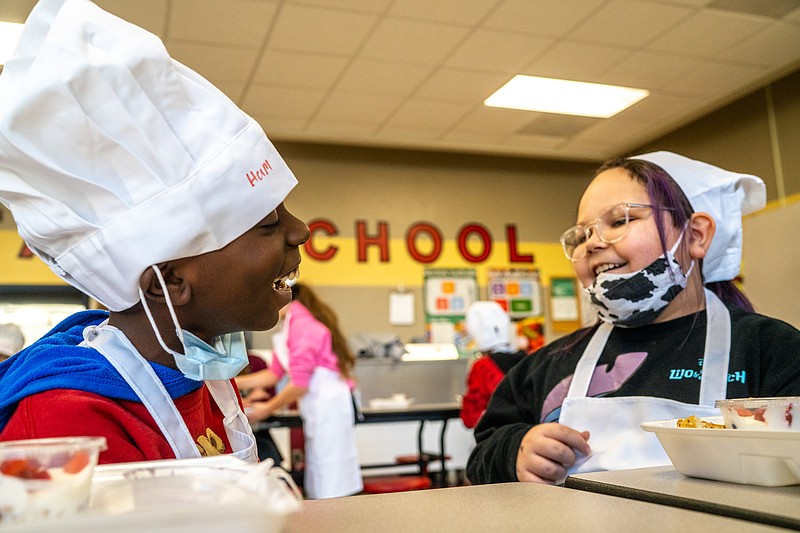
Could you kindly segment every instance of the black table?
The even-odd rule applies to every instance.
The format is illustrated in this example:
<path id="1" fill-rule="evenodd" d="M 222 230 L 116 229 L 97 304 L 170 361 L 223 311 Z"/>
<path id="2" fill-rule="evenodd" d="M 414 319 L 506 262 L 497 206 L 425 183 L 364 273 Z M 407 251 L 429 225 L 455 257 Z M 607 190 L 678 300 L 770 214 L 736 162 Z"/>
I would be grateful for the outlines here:
<path id="1" fill-rule="evenodd" d="M 425 454 L 423 447 L 423 432 L 426 421 L 441 421 L 442 425 L 439 437 L 439 449 L 436 455 L 441 465 L 442 484 L 447 486 L 445 436 L 448 420 L 459 418 L 461 407 L 460 403 L 453 402 L 451 403 L 419 404 L 412 404 L 407 407 L 389 408 L 378 408 L 362 407 L 362 417 L 356 420 L 357 424 L 406 422 L 413 421 L 420 422 L 417 436 L 418 452 L 420 458 Z M 255 433 L 277 427 L 284 427 L 295 428 L 302 427 L 302 418 L 297 410 L 289 410 L 281 413 L 277 413 L 264 421 L 254 425 L 253 429 Z M 386 467 L 391 465 L 367 465 L 366 468 Z"/>
<path id="2" fill-rule="evenodd" d="M 777 487 L 766 487 L 692 478 L 679 473 L 671 466 L 576 474 L 566 478 L 565 487 L 575 489 L 670 506 L 760 523 L 800 530 L 800 485 Z"/>

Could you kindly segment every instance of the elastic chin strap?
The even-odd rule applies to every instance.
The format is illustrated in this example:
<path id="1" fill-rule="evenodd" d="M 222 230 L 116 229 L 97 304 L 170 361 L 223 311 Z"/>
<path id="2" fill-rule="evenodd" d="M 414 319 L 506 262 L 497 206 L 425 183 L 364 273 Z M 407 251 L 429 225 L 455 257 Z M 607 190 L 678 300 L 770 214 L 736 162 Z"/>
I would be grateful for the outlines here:
<path id="1" fill-rule="evenodd" d="M 184 354 L 186 350 L 182 331 L 169 295 L 164 278 L 160 270 L 156 265 L 150 266 L 154 271 L 164 294 L 168 310 L 176 329 L 176 334 L 184 348 Z M 157 325 L 152 315 L 140 285 L 138 289 L 140 300 L 144 308 L 147 317 L 158 341 L 162 348 L 168 353 L 173 353 L 173 350 L 168 347 L 164 341 L 160 333 Z"/>
<path id="2" fill-rule="evenodd" d="M 688 226 L 688 222 L 687 222 L 681 232 L 681 233 L 673 246 L 669 251 L 670 255 L 674 258 L 677 250 L 685 234 L 685 231 Z M 693 270 L 695 265 L 694 259 L 692 259 L 689 267 L 683 277 L 687 279 Z M 677 263 L 677 257 L 676 260 Z"/>

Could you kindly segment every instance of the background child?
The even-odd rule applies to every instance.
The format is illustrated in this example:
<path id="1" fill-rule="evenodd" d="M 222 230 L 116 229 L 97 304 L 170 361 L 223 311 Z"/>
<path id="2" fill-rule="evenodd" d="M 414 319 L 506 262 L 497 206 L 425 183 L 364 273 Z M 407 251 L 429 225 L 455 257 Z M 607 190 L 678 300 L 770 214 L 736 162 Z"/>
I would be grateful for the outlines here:
<path id="1" fill-rule="evenodd" d="M 254 438 L 231 380 L 248 362 L 242 330 L 267 330 L 276 324 L 279 310 L 292 299 L 286 280 L 295 276 L 300 260 L 299 247 L 308 237 L 308 226 L 290 214 L 282 202 L 297 182 L 259 125 L 202 77 L 170 58 L 159 38 L 106 12 L 86 0 L 43 0 L 32 10 L 13 57 L 4 65 L 0 88 L 0 200 L 11 212 L 25 242 L 56 274 L 110 309 L 74 314 L 28 348 L 0 365 L 0 440 L 83 435 L 105 436 L 109 448 L 99 456 L 102 463 L 202 456 L 229 453 L 246 460 L 256 460 Z"/>
<path id="2" fill-rule="evenodd" d="M 485 410 L 491 396 L 498 384 L 509 370 L 527 354 L 523 351 L 513 351 L 509 342 L 511 322 L 509 315 L 497 302 L 487 301 L 478 301 L 469 306 L 466 316 L 466 329 L 481 354 L 473 363 L 467 377 L 467 389 L 463 397 L 460 417 L 467 428 L 473 428 Z"/>
<path id="3" fill-rule="evenodd" d="M 355 420 L 354 405 L 351 394 L 354 387 L 353 374 L 355 359 L 338 325 L 337 314 L 307 286 L 299 283 L 292 287 L 292 302 L 283 311 L 283 329 L 273 337 L 274 362 L 270 369 L 237 378 L 237 382 L 242 391 L 276 384 L 287 371 L 290 381 L 273 397 L 266 401 L 247 403 L 248 418 L 254 421 L 263 420 L 276 411 L 298 401 L 303 423 L 305 442 L 305 459 L 304 490 L 311 499 L 351 495 L 363 489 L 355 437 Z"/>
<path id="4" fill-rule="evenodd" d="M 613 160 L 600 168 L 579 202 L 578 225 L 566 231 L 561 240 L 578 278 L 596 308 L 600 323 L 551 343 L 514 367 L 499 385 L 476 429 L 477 445 L 468 462 L 467 475 L 474 484 L 520 480 L 556 484 L 569 473 L 670 464 L 656 438 L 638 427 L 644 421 L 717 414 L 713 401 L 723 398 L 800 395 L 800 332 L 784 322 L 756 314 L 743 294 L 730 282 L 738 274 L 741 258 L 741 216 L 765 205 L 765 188 L 759 178 L 730 172 L 671 153 L 659 152 L 628 159 Z"/>

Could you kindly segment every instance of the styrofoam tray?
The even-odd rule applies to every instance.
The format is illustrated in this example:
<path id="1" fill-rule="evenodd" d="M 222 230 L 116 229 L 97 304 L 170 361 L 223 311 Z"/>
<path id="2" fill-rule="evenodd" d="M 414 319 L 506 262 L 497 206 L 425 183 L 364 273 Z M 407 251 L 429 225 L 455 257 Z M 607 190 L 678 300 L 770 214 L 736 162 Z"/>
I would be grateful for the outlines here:
<path id="1" fill-rule="evenodd" d="M 237 485 L 233 482 L 255 466 L 228 456 L 213 458 L 156 461 L 97 466 L 92 482 L 92 497 L 87 511 L 58 519 L 57 523 L 43 521 L 14 524 L 2 528 L 3 533 L 48 533 L 55 530 L 97 533 L 112 531 L 116 533 L 196 533 L 200 531 L 235 531 L 239 533 L 279 533 L 288 517 L 300 509 L 299 495 L 280 495 L 283 504 L 280 509 L 271 508 L 262 496 Z"/>
<path id="2" fill-rule="evenodd" d="M 677 471 L 688 476 L 738 483 L 766 486 L 780 486 L 800 484 L 800 431 L 784 431 L 729 429 L 683 428 L 676 427 L 677 419 L 646 422 L 640 425 L 646 431 L 655 433 Z M 722 423 L 722 417 L 704 417 L 708 421 Z"/>

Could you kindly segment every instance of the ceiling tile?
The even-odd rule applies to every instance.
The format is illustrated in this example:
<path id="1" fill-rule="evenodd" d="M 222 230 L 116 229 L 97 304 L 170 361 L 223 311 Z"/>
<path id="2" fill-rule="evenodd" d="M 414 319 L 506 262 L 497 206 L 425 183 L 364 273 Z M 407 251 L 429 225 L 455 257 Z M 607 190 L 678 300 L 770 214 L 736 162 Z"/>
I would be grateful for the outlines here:
<path id="1" fill-rule="evenodd" d="M 271 140 L 275 141 L 276 139 L 291 135 L 295 132 L 303 130 L 307 120 L 306 118 L 268 116 L 262 114 L 258 114 L 251 117 L 258 122 Z"/>
<path id="2" fill-rule="evenodd" d="M 508 135 L 513 134 L 528 123 L 532 118 L 532 112 L 497 108 L 490 108 L 481 104 L 473 111 L 466 116 L 453 129 L 453 131 L 474 132 L 484 132 L 488 134 L 495 134 Z"/>
<path id="3" fill-rule="evenodd" d="M 633 115 L 639 120 L 663 123 L 666 122 L 672 122 L 678 117 L 694 112 L 697 105 L 697 100 L 691 97 L 676 95 L 660 92 L 654 92 L 631 107 L 621 112 L 621 116 L 628 114 Z"/>
<path id="4" fill-rule="evenodd" d="M 569 34 L 569 38 L 592 42 L 634 47 L 638 47 L 643 45 L 671 27 L 690 14 L 693 10 L 681 6 L 640 2 L 632 0 L 613 0 L 594 13 L 573 31 Z M 631 21 L 621 25 L 620 21 Z"/>
<path id="5" fill-rule="evenodd" d="M 438 101 L 415 99 L 403 104 L 391 117 L 387 122 L 386 127 L 411 127 L 416 126 L 427 129 L 434 129 L 440 132 L 447 129 L 469 112 L 472 106 L 465 104 L 460 104 Z"/>
<path id="6" fill-rule="evenodd" d="M 530 65 L 523 69 L 522 73 L 532 75 L 559 78 L 580 81 L 590 81 L 613 66 L 619 63 L 630 54 L 630 49 L 626 48 L 577 42 L 568 40 L 559 42 Z"/>
<path id="7" fill-rule="evenodd" d="M 746 62 L 767 67 L 782 67 L 797 61 L 797 50 L 800 45 L 800 25 L 783 22 L 774 22 L 770 26 L 743 42 L 723 52 L 719 55 L 728 60 Z"/>
<path id="8" fill-rule="evenodd" d="M 307 53 L 272 50 L 267 50 L 261 58 L 254 74 L 253 83 L 261 84 L 328 89 L 337 80 L 346 67 L 350 60 L 346 57 Z"/>
<path id="9" fill-rule="evenodd" d="M 134 3 L 129 0 L 95 0 L 97 5 L 123 19 L 144 28 L 153 33 L 159 36 L 163 39 L 166 33 L 167 25 L 167 0 L 138 0 Z"/>
<path id="10" fill-rule="evenodd" d="M 613 68 L 605 72 L 602 76 L 598 76 L 598 81 L 611 84 L 655 90 L 698 68 L 702 63 L 701 59 L 690 57 L 684 54 L 672 54 L 663 52 L 637 51 Z"/>
<path id="11" fill-rule="evenodd" d="M 226 82 L 247 82 L 255 64 L 257 55 L 257 50 L 176 42 L 168 42 L 167 47 L 172 57 L 201 74 L 214 84 Z"/>
<path id="12" fill-rule="evenodd" d="M 394 16 L 418 19 L 460 25 L 475 25 L 490 11 L 499 0 L 474 1 L 454 0 L 438 0 L 426 2 L 423 10 L 419 0 L 396 0 L 392 5 L 388 13 Z"/>
<path id="13" fill-rule="evenodd" d="M 726 10 L 768 17 L 778 19 L 789 13 L 795 9 L 800 8 L 800 0 L 714 0 L 707 6 L 715 9 Z"/>
<path id="14" fill-rule="evenodd" d="M 771 20 L 761 17 L 748 16 L 717 11 L 703 11 L 697 13 L 651 43 L 647 46 L 652 49 L 705 57 L 713 57 L 732 45 L 744 40 L 748 37 L 769 24 Z"/>
<path id="15" fill-rule="evenodd" d="M 356 59 L 347 69 L 337 84 L 336 89 L 347 92 L 399 96 L 406 96 L 421 83 L 423 79 L 431 73 L 433 67 L 429 66 L 401 63 L 388 64 L 384 62 L 370 59 Z"/>
<path id="16" fill-rule="evenodd" d="M 438 141 L 441 135 L 441 128 L 429 128 L 419 125 L 418 127 L 386 126 L 374 134 L 374 138 L 389 140 L 392 144 L 396 143 L 405 144 L 410 147 L 417 145 L 420 139 L 434 143 Z"/>
<path id="17" fill-rule="evenodd" d="M 264 115 L 272 117 L 287 117 L 302 118 L 311 116 L 325 96 L 325 91 L 316 89 L 306 89 L 294 87 L 285 87 L 252 85 L 248 90 L 243 100 L 243 110 L 252 115 Z"/>
<path id="18" fill-rule="evenodd" d="M 373 129 L 365 126 L 363 122 L 355 121 L 350 122 L 335 120 L 336 121 L 315 119 L 305 128 L 304 135 L 312 136 L 317 138 L 335 142 L 338 138 L 340 142 L 345 139 L 355 139 L 366 144 L 374 144 L 374 138 Z"/>
<path id="19" fill-rule="evenodd" d="M 564 34 L 583 20 L 605 2 L 605 0 L 504 0 L 486 19 L 484 26 L 488 28 L 526 32 L 542 35 L 555 36 Z"/>
<path id="20" fill-rule="evenodd" d="M 442 68 L 436 71 L 416 92 L 416 96 L 423 98 L 468 103 L 482 102 L 509 80 L 511 76 L 503 74 L 481 72 Z"/>
<path id="21" fill-rule="evenodd" d="M 329 8 L 333 8 L 358 11 L 363 11 L 373 13 L 381 13 L 385 11 L 388 6 L 392 4 L 392 0 L 285 0 L 287 4 L 308 5 Z"/>
<path id="22" fill-rule="evenodd" d="M 516 131 L 514 135 L 536 136 L 540 136 L 563 139 L 572 137 L 596 123 L 606 119 L 551 113 L 531 113 L 532 117 L 528 123 Z"/>
<path id="23" fill-rule="evenodd" d="M 372 128 L 377 128 L 391 112 L 399 106 L 401 99 L 396 97 L 359 94 L 353 93 L 346 93 L 337 91 L 328 97 L 320 108 L 315 118 L 321 121 L 338 121 L 365 124 Z"/>
<path id="24" fill-rule="evenodd" d="M 18 0 L 14 2 L 8 2 L 8 1 L 0 3 L 0 21 L 3 21 L 19 23 L 24 23 L 37 1 L 38 0 Z"/>
<path id="25" fill-rule="evenodd" d="M 478 30 L 469 36 L 445 61 L 446 66 L 453 67 L 469 68 L 487 71 L 514 72 L 518 71 L 525 65 L 537 58 L 551 43 L 551 39 L 518 33 L 483 30 Z"/>
<path id="26" fill-rule="evenodd" d="M 365 44 L 360 53 L 364 57 L 433 65 L 439 63 L 452 52 L 458 43 L 464 39 L 468 30 L 464 28 L 426 22 L 406 20 L 390 17 L 382 20 Z"/>
<path id="27" fill-rule="evenodd" d="M 707 98 L 714 97 L 723 98 L 729 95 L 739 93 L 732 88 L 751 89 L 753 84 L 768 73 L 761 68 L 711 62 L 706 62 L 702 67 L 691 72 L 665 87 L 667 91 L 683 95 L 698 96 Z"/>
<path id="28" fill-rule="evenodd" d="M 573 137 L 576 140 L 599 142 L 608 142 L 603 140 L 609 138 L 614 139 L 614 144 L 618 146 L 623 146 L 630 147 L 638 145 L 641 141 L 643 131 L 649 131 L 653 126 L 645 122 L 640 121 L 632 117 L 628 120 L 617 117 L 601 121 L 599 121 Z"/>
<path id="29" fill-rule="evenodd" d="M 349 12 L 298 5 L 285 5 L 279 13 L 276 25 L 271 34 L 268 45 L 272 49 L 290 50 L 332 54 L 352 55 L 356 52 L 379 18 L 373 14 Z"/>
<path id="30" fill-rule="evenodd" d="M 202 41 L 220 44 L 227 44 L 258 48 L 262 46 L 276 10 L 276 4 L 253 0 L 229 0 L 222 2 L 215 0 L 172 0 L 167 35 L 169 39 L 195 42 Z"/>

